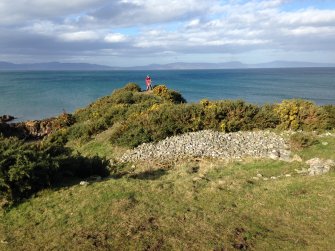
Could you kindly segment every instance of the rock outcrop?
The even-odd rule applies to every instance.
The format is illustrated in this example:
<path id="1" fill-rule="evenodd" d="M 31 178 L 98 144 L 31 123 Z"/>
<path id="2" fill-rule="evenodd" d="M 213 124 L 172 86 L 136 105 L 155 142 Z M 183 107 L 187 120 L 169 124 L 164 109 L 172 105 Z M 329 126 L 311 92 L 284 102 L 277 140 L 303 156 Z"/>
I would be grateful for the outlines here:
<path id="1" fill-rule="evenodd" d="M 37 139 L 42 138 L 50 134 L 50 133 L 59 129 L 73 124 L 74 120 L 71 114 L 64 113 L 59 116 L 55 118 L 50 118 L 42 120 L 36 120 L 14 123 L 9 124 L 5 123 L 0 123 L 0 133 L 6 136 L 16 136 L 20 138 L 28 138 Z"/>
<path id="2" fill-rule="evenodd" d="M 306 160 L 306 164 L 307 164 L 310 166 L 307 171 L 309 176 L 321 175 L 329 172 L 331 168 L 331 167 L 335 166 L 335 162 L 334 161 L 329 159 L 327 160 L 322 159 L 318 158 L 314 158 L 307 161 Z"/>
<path id="3" fill-rule="evenodd" d="M 9 122 L 15 119 L 15 117 L 10 115 L 1 115 L 0 118 L 0 123 L 4 123 Z"/>

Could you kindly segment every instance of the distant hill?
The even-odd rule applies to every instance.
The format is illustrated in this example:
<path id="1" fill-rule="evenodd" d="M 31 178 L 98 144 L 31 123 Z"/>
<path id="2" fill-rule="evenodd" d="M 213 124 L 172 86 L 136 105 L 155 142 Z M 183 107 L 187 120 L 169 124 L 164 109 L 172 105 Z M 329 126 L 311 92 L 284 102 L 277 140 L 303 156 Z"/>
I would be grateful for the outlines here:
<path id="1" fill-rule="evenodd" d="M 0 70 L 5 71 L 5 70 L 40 71 L 102 71 L 125 70 L 174 70 L 197 69 L 236 69 L 259 68 L 292 68 L 315 67 L 335 67 L 335 64 L 320 63 L 302 62 L 279 61 L 275 61 L 266 63 L 254 64 L 246 64 L 236 61 L 230 61 L 232 62 L 216 63 L 190 63 L 180 62 L 165 64 L 153 64 L 144 66 L 126 67 L 115 67 L 102 65 L 83 63 L 71 63 L 49 62 L 45 63 L 23 64 L 16 64 L 8 62 L 0 62 Z"/>
<path id="2" fill-rule="evenodd" d="M 325 63 L 316 63 L 306 62 L 282 61 L 272 61 L 272 62 L 256 64 L 252 64 L 248 65 L 248 68 L 294 68 L 321 67 L 335 67 L 335 64 Z"/>
<path id="3" fill-rule="evenodd" d="M 77 71 L 75 70 L 81 71 L 79 70 L 89 71 L 110 70 L 114 70 L 118 69 L 118 68 L 101 65 L 82 63 L 69 63 L 49 62 L 45 63 L 23 64 L 15 64 L 7 62 L 0 62 L 0 70 L 23 70 L 32 71 L 36 70 L 41 71 L 55 71 L 59 70 L 64 71 L 68 70 L 69 71 Z"/>
<path id="4" fill-rule="evenodd" d="M 191 63 L 179 62 L 167 64 L 153 64 L 145 66 L 131 67 L 130 68 L 130 69 L 139 70 L 173 70 L 194 69 L 227 69 L 244 68 L 248 68 L 248 65 L 241 63 L 242 62 L 232 61 L 234 62 L 218 63 Z"/>

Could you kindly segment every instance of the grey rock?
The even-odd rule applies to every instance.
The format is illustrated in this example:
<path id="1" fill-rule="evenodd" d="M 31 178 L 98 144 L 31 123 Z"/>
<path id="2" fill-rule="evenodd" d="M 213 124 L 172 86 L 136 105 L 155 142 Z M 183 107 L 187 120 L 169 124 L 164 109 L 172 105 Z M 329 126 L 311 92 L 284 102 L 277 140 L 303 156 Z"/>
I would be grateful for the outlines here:
<path id="1" fill-rule="evenodd" d="M 10 115 L 1 115 L 0 117 L 0 121 L 1 123 L 5 122 L 9 122 L 15 119 L 15 117 Z"/>
<path id="2" fill-rule="evenodd" d="M 280 153 L 280 159 L 284 161 L 288 161 L 292 160 L 290 158 L 290 154 L 291 152 L 287 150 L 281 150 Z"/>
<path id="3" fill-rule="evenodd" d="M 305 162 L 310 166 L 308 169 L 308 173 L 310 176 L 321 175 L 329 172 L 331 168 L 331 167 L 335 166 L 335 162 L 334 161 L 329 159 L 327 160 L 322 159 L 318 158 L 314 158 L 307 161 Z"/>
<path id="4" fill-rule="evenodd" d="M 272 150 L 269 154 L 269 158 L 270 158 L 274 160 L 276 160 L 280 158 L 280 152 L 277 150 Z"/>

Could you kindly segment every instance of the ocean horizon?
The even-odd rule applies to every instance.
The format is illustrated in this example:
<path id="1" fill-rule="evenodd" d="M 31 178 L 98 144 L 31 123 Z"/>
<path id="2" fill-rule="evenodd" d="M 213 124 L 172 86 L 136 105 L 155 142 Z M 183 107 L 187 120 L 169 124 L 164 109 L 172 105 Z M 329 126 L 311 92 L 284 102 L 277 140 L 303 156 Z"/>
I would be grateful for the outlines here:
<path id="1" fill-rule="evenodd" d="M 335 68 L 279 68 L 277 69 L 241 69 L 207 70 L 187 70 L 123 71 L 0 71 L 0 115 L 9 114 L 18 117 L 17 121 L 41 119 L 58 115 L 64 111 L 72 113 L 77 109 L 82 108 L 99 98 L 110 94 L 116 89 L 121 87 L 130 82 L 136 82 L 142 89 L 145 89 L 145 75 L 150 75 L 153 80 L 153 85 L 164 84 L 168 87 L 181 93 L 188 102 L 198 102 L 202 99 L 218 100 L 229 99 L 241 99 L 254 104 L 275 103 L 280 102 L 285 99 L 299 98 L 314 101 L 317 105 L 335 104 Z"/>

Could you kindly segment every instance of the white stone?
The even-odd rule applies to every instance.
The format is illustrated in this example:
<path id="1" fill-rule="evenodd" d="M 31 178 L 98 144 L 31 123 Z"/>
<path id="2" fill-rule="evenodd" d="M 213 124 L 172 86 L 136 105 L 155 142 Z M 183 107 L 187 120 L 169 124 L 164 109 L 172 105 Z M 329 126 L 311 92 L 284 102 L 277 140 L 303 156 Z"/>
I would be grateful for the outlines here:
<path id="1" fill-rule="evenodd" d="M 86 186 L 89 185 L 89 182 L 85 181 L 81 181 L 79 184 L 82 186 Z"/>
<path id="2" fill-rule="evenodd" d="M 295 162 L 302 162 L 302 158 L 298 155 L 296 154 L 292 157 L 291 162 L 297 161 Z"/>

